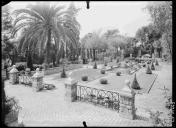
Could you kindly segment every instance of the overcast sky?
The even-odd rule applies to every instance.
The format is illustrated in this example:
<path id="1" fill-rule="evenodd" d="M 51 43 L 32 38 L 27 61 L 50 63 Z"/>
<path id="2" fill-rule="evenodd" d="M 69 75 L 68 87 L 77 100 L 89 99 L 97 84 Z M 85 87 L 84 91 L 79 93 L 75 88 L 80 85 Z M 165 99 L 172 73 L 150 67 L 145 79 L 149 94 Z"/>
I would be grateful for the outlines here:
<path id="1" fill-rule="evenodd" d="M 147 2 L 143 1 L 130 2 L 126 1 L 122 2 L 116 2 L 118 1 L 110 2 L 106 1 L 102 2 L 90 1 L 90 7 L 88 10 L 86 7 L 86 2 L 80 2 L 82 1 L 78 2 L 74 2 L 75 6 L 81 8 L 81 10 L 78 15 L 77 18 L 78 22 L 81 24 L 80 37 L 83 37 L 85 34 L 98 30 L 106 31 L 108 29 L 115 29 L 115 28 L 119 29 L 120 33 L 122 34 L 126 34 L 129 36 L 135 36 L 137 29 L 143 26 L 148 25 L 150 21 L 150 17 L 148 13 L 142 9 L 147 5 Z M 24 8 L 27 4 L 32 3 L 37 3 L 35 2 L 19 2 L 15 1 L 17 2 L 10 2 L 10 4 L 13 9 Z M 55 4 L 68 6 L 71 2 L 51 2 L 51 3 Z"/>

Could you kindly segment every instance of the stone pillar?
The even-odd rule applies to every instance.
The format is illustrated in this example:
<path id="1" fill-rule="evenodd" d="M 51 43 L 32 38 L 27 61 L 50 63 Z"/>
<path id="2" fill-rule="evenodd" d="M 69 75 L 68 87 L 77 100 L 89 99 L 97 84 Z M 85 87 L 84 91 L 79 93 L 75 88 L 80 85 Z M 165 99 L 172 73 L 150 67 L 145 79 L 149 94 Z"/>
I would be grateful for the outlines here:
<path id="1" fill-rule="evenodd" d="M 65 100 L 71 102 L 72 102 L 76 101 L 77 97 L 77 81 L 74 80 L 70 78 L 68 78 L 68 79 L 65 83 Z"/>
<path id="2" fill-rule="evenodd" d="M 129 80 L 125 80 L 125 87 L 121 90 L 120 95 L 120 109 L 119 113 L 121 117 L 125 117 L 125 118 L 134 120 L 135 118 L 136 113 L 135 104 L 135 92 L 131 89 L 130 85 L 130 81 Z"/>
<path id="3" fill-rule="evenodd" d="M 17 70 L 15 65 L 14 64 L 12 69 L 11 69 L 9 73 L 10 73 L 10 81 L 13 85 L 14 84 L 18 83 L 18 78 L 19 80 L 18 76 L 18 72 L 20 71 Z"/>
<path id="4" fill-rule="evenodd" d="M 132 58 L 132 54 L 130 54 L 130 58 Z"/>
<path id="5" fill-rule="evenodd" d="M 32 77 L 33 81 L 32 79 L 32 86 L 37 90 L 35 91 L 39 91 L 43 89 L 44 88 L 43 81 L 43 76 L 40 72 L 38 67 L 36 70 L 36 72 Z"/>

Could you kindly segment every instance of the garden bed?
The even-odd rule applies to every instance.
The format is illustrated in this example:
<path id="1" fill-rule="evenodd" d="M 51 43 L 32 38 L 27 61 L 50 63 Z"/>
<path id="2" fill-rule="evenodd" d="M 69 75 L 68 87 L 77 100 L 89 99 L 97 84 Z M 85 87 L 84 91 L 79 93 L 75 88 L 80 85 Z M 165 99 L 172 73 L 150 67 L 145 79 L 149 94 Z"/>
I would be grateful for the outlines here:
<path id="1" fill-rule="evenodd" d="M 104 85 L 100 84 L 99 80 L 96 81 L 92 83 L 90 83 L 86 86 L 94 87 L 96 88 L 103 89 L 113 91 L 117 91 L 117 92 L 121 90 L 125 85 L 125 81 L 126 79 L 130 80 L 131 84 L 132 83 L 134 76 L 135 75 L 126 75 L 116 76 L 116 74 L 115 74 L 110 77 L 105 78 L 108 80 L 108 84 Z M 155 80 L 157 77 L 157 75 L 153 73 L 154 74 L 146 74 L 142 72 L 142 73 L 135 74 L 138 76 L 136 77 L 140 87 L 141 87 L 141 90 L 135 90 L 137 94 L 138 93 L 148 93 L 149 90 L 151 90 L 153 83 L 154 85 Z"/>
<path id="2" fill-rule="evenodd" d="M 106 72 L 105 74 L 101 74 L 100 70 L 98 69 L 80 69 L 82 70 L 75 71 L 70 74 L 70 77 L 80 82 L 82 82 L 82 78 L 81 80 L 82 76 L 88 76 L 88 81 L 84 81 L 87 82 L 89 82 L 98 78 L 102 77 L 106 75 Z"/>
<path id="3" fill-rule="evenodd" d="M 57 73 L 59 73 L 63 70 L 63 66 L 59 66 L 61 67 L 47 68 L 49 69 L 45 70 L 44 75 L 49 75 Z M 64 67 L 65 69 L 65 71 L 76 69 L 83 67 L 82 66 L 82 64 L 71 64 L 69 65 L 68 65 Z"/>

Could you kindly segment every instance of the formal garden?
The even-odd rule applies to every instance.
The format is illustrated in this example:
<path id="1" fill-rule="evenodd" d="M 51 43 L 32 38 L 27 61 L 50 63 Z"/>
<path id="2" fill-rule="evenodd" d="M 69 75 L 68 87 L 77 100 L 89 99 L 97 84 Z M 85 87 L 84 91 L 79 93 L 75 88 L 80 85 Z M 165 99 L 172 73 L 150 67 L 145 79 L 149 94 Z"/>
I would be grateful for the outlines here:
<path id="1" fill-rule="evenodd" d="M 11 7 L 7 5 L 2 8 L 2 39 L 1 43 L 2 47 L 2 67 L 1 71 L 2 75 L 2 91 L 3 121 L 5 125 L 22 127 L 29 126 L 82 126 L 83 121 L 87 122 L 87 126 L 98 126 L 102 125 L 109 126 L 172 126 L 172 111 L 173 107 L 172 94 L 172 17 L 172 2 L 162 2 L 156 6 L 149 4 L 146 8 L 154 22 L 146 26 L 139 28 L 134 37 L 121 35 L 118 29 L 110 29 L 101 34 L 97 31 L 87 34 L 80 39 L 80 30 L 81 26 L 77 18 L 77 14 L 81 11 L 72 2 L 66 10 L 63 6 L 42 3 L 28 6 L 22 9 L 18 9 L 11 11 Z M 153 12 L 157 12 L 160 18 L 156 17 Z M 110 118 L 109 122 L 107 118 Z"/>

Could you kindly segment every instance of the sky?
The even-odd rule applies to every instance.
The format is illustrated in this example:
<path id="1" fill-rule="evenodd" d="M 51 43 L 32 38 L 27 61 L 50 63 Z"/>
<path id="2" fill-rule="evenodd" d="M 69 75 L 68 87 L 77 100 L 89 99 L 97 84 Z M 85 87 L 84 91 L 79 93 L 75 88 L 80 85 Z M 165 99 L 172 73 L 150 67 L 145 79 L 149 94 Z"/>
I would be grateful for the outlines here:
<path id="1" fill-rule="evenodd" d="M 120 34 L 129 36 L 133 37 L 138 29 L 143 26 L 148 25 L 150 22 L 150 16 L 147 11 L 146 12 L 143 8 L 147 5 L 148 2 L 144 1 L 134 1 L 130 2 L 130 1 L 119 2 L 115 1 L 111 2 L 105 1 L 104 2 L 92 1 L 89 2 L 90 7 L 88 10 L 86 7 L 86 2 L 80 1 L 81 2 L 76 1 L 78 2 L 74 2 L 75 6 L 81 9 L 77 15 L 77 19 L 81 26 L 80 35 L 81 39 L 85 34 L 100 30 L 104 32 L 109 29 L 119 29 L 120 33 Z M 12 9 L 25 8 L 26 5 L 30 3 L 37 3 L 28 1 L 22 2 L 14 1 L 16 2 L 10 2 L 10 7 L 11 5 Z M 71 2 L 67 1 L 68 2 L 51 2 L 52 4 L 65 5 L 67 8 Z"/>

